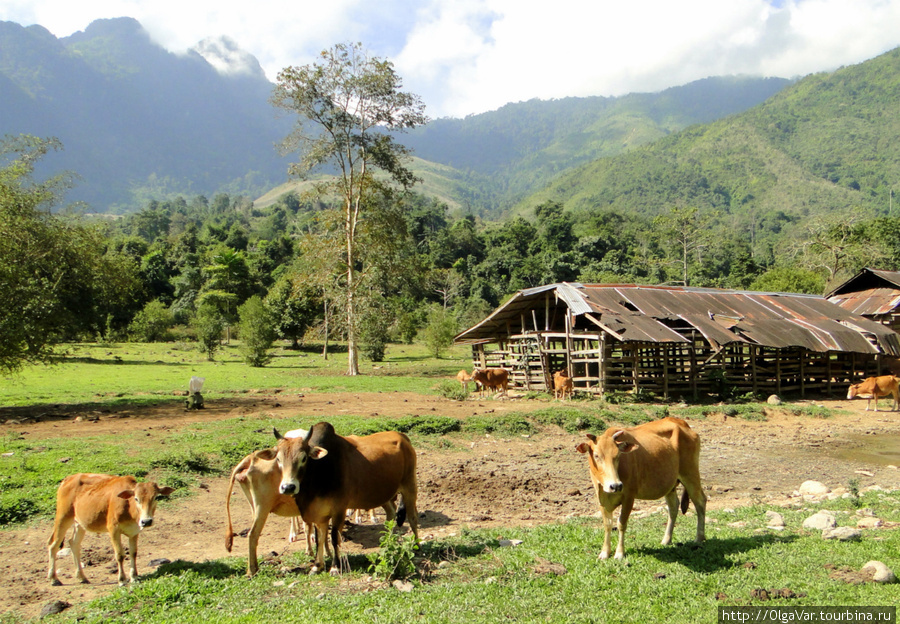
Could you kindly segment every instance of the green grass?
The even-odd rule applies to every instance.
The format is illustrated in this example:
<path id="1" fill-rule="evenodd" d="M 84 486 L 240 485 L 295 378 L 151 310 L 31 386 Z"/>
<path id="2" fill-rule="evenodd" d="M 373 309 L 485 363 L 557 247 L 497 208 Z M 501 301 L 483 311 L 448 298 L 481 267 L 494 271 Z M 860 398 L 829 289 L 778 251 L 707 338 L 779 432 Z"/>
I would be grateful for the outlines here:
<path id="1" fill-rule="evenodd" d="M 184 398 L 174 396 L 175 391 L 186 391 L 192 375 L 206 378 L 202 393 L 210 400 L 250 390 L 283 388 L 332 392 L 406 391 L 437 395 L 443 381 L 453 377 L 460 368 L 471 367 L 468 348 L 454 347 L 444 359 L 433 359 L 420 345 L 389 345 L 384 363 L 360 362 L 361 376 L 346 376 L 347 353 L 331 353 L 327 361 L 322 358 L 320 350 L 296 351 L 280 348 L 274 349 L 275 357 L 267 367 L 255 368 L 244 365 L 235 343 L 225 346 L 211 363 L 192 345 L 183 343 L 161 344 L 128 343 L 116 345 L 68 344 L 55 365 L 28 367 L 18 376 L 5 378 L 0 386 L 0 407 L 71 404 L 104 404 L 109 405 L 158 403 L 164 401 L 182 402 Z"/>
<path id="2" fill-rule="evenodd" d="M 766 506 L 753 506 L 731 513 L 711 512 L 707 542 L 698 549 L 692 542 L 695 516 L 680 517 L 673 546 L 659 546 L 664 523 L 663 514 L 633 519 L 629 526 L 626 562 L 596 560 L 603 539 L 599 520 L 582 518 L 530 528 L 466 531 L 455 537 L 426 543 L 420 549 L 419 573 L 409 594 L 370 579 L 366 557 L 351 557 L 352 570 L 339 578 L 305 575 L 305 556 L 296 553 L 264 564 L 254 579 L 244 579 L 245 561 L 239 558 L 199 563 L 178 561 L 163 566 L 134 586 L 115 590 L 111 595 L 65 611 L 56 621 L 103 622 L 180 622 L 337 621 L 459 623 L 515 621 L 528 622 L 716 622 L 718 606 L 863 606 L 896 604 L 896 585 L 851 585 L 829 578 L 829 564 L 859 569 L 871 558 L 891 562 L 900 548 L 900 531 L 886 530 L 857 542 L 833 543 L 799 527 L 809 511 L 781 510 L 789 529 L 780 533 L 764 530 Z M 898 494 L 870 493 L 862 501 L 882 518 L 898 521 Z M 767 602 L 751 599 L 751 591 L 788 588 L 806 596 Z M 523 540 L 518 547 L 500 547 L 500 539 Z M 563 574 L 546 573 L 547 563 L 562 565 Z M 737 518 L 748 523 L 743 529 L 727 526 Z M 848 504 L 831 502 L 828 509 Z"/>

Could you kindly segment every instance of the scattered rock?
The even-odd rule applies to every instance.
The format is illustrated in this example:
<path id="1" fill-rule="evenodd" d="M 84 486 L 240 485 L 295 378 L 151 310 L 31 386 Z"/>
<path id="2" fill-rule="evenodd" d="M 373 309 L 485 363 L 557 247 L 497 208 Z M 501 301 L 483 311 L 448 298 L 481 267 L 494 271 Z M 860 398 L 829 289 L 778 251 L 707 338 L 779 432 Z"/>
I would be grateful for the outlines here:
<path id="1" fill-rule="evenodd" d="M 778 396 L 774 394 L 769 396 L 767 400 L 767 404 L 775 406 L 781 405 L 783 403 L 782 399 Z"/>
<path id="2" fill-rule="evenodd" d="M 865 517 L 857 520 L 857 528 L 862 529 L 873 529 L 882 527 L 884 524 L 883 520 L 875 517 Z"/>
<path id="3" fill-rule="evenodd" d="M 274 581 L 273 584 L 274 587 L 281 587 L 285 585 L 286 584 L 284 580 L 277 580 L 279 581 Z"/>
<path id="4" fill-rule="evenodd" d="M 728 523 L 727 527 L 734 528 L 744 528 L 748 525 L 746 521 L 736 521 L 734 522 Z"/>
<path id="5" fill-rule="evenodd" d="M 785 523 L 783 517 L 780 513 L 772 511 L 766 511 L 767 524 L 767 528 L 781 530 L 785 528 Z"/>
<path id="6" fill-rule="evenodd" d="M 72 606 L 68 602 L 57 600 L 45 604 L 42 608 L 40 614 L 40 618 L 43 618 L 49 615 L 54 615 L 59 613 Z"/>
<path id="7" fill-rule="evenodd" d="M 511 540 L 503 539 L 499 541 L 500 547 L 514 547 L 520 545 L 524 541 L 516 539 Z"/>
<path id="8" fill-rule="evenodd" d="M 819 530 L 829 529 L 837 526 L 837 522 L 834 515 L 829 511 L 821 511 L 804 520 L 802 527 L 806 529 Z"/>
<path id="9" fill-rule="evenodd" d="M 150 561 L 149 564 L 150 567 L 157 567 L 171 563 L 171 560 L 164 558 L 158 558 Z"/>
<path id="10" fill-rule="evenodd" d="M 824 529 L 821 537 L 826 540 L 833 539 L 840 541 L 850 541 L 860 539 L 862 535 L 861 531 L 857 529 L 849 527 L 837 527 Z"/>
<path id="11" fill-rule="evenodd" d="M 896 577 L 893 571 L 882 562 L 874 560 L 865 564 L 860 571 L 863 574 L 871 575 L 871 581 L 878 583 L 892 583 L 896 581 Z"/>
<path id="12" fill-rule="evenodd" d="M 817 481 L 809 480 L 802 483 L 799 489 L 800 496 L 825 496 L 831 491 L 826 485 Z"/>

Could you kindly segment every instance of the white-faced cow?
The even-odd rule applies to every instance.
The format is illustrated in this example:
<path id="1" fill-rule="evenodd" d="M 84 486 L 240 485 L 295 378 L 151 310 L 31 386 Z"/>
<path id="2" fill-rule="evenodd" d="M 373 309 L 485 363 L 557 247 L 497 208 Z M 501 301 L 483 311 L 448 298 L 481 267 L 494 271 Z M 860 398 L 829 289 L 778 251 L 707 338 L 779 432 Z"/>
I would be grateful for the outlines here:
<path id="1" fill-rule="evenodd" d="M 576 450 L 587 455 L 590 474 L 602 513 L 605 533 L 603 547 L 599 555 L 600 560 L 610 556 L 612 519 L 614 510 L 621 505 L 618 527 L 618 542 L 614 558 L 622 560 L 628 519 L 636 499 L 645 500 L 666 499 L 669 517 L 662 544 L 670 544 L 678 509 L 676 486 L 680 480 L 685 490 L 681 503 L 682 513 L 686 512 L 689 498 L 694 504 L 697 515 L 696 542 L 705 540 L 705 519 L 706 497 L 702 489 L 699 471 L 700 439 L 684 420 L 672 417 L 667 418 L 626 429 L 612 427 L 600 436 L 587 434 L 588 441 L 578 444 Z"/>
<path id="2" fill-rule="evenodd" d="M 878 412 L 878 401 L 879 397 L 894 396 L 893 408 L 895 411 L 900 409 L 900 379 L 893 375 L 883 375 L 885 376 L 870 377 L 859 383 L 851 385 L 848 390 L 847 400 L 858 397 L 867 399 L 866 411 L 868 412 L 872 399 L 875 399 L 875 407 L 874 411 Z"/>
<path id="3" fill-rule="evenodd" d="M 482 396 L 485 390 L 496 390 L 505 395 L 507 395 L 509 374 L 508 371 L 502 368 L 490 368 L 486 369 L 478 369 L 474 370 L 471 378 L 479 388 L 479 391 Z"/>
<path id="4" fill-rule="evenodd" d="M 384 506 L 389 521 L 395 518 L 391 504 L 398 492 L 407 511 L 410 525 L 417 542 L 418 532 L 416 465 L 416 453 L 407 435 L 397 432 L 383 432 L 361 437 L 337 435 L 331 423 L 321 422 L 313 426 L 306 437 L 289 439 L 275 431 L 277 458 L 282 471 L 279 493 L 293 496 L 304 521 L 315 526 L 319 535 L 326 535 L 330 524 L 334 555 L 331 573 L 338 573 L 341 559 L 340 534 L 348 509 L 369 509 Z M 324 544 L 319 540 L 313 572 L 324 569 Z M 403 520 L 402 512 L 397 518 L 399 526 Z"/>
<path id="5" fill-rule="evenodd" d="M 81 557 L 81 543 L 86 531 L 98 533 L 108 532 L 115 552 L 118 569 L 118 581 L 120 585 L 135 581 L 138 575 L 136 566 L 138 537 L 142 529 L 152 526 L 158 497 L 167 496 L 174 491 L 171 487 L 160 487 L 154 482 L 138 483 L 133 476 L 115 476 L 102 474 L 81 473 L 67 476 L 58 488 L 56 513 L 53 531 L 48 541 L 49 563 L 48 577 L 52 585 L 61 585 L 56 573 L 56 556 L 62 545 L 69 528 L 74 524 L 74 531 L 69 543 L 77 569 L 76 578 L 83 583 L 89 583 L 83 572 Z M 120 539 L 123 534 L 129 538 L 130 571 L 127 578 L 124 567 L 125 553 Z"/>

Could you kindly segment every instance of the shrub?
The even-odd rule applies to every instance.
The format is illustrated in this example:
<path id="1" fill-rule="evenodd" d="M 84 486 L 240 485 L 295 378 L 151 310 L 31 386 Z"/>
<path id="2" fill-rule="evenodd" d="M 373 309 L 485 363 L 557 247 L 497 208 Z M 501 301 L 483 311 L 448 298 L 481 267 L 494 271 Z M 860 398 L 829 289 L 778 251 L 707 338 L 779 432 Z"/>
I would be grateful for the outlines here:
<path id="1" fill-rule="evenodd" d="M 444 351 L 451 346 L 458 331 L 458 324 L 452 313 L 444 308 L 436 307 L 429 313 L 427 323 L 420 333 L 423 342 L 435 358 L 440 358 Z"/>
<path id="2" fill-rule="evenodd" d="M 133 339 L 140 342 L 157 342 L 165 340 L 167 336 L 167 331 L 173 324 L 173 316 L 164 304 L 158 300 L 153 300 L 146 304 L 142 310 L 136 314 L 129 326 L 129 332 Z"/>
<path id="3" fill-rule="evenodd" d="M 445 398 L 458 401 L 464 401 L 470 396 L 470 391 L 468 390 L 458 382 L 444 381 L 439 388 L 439 394 Z"/>
<path id="4" fill-rule="evenodd" d="M 387 580 L 408 578 L 416 572 L 414 558 L 418 547 L 411 536 L 404 537 L 395 532 L 396 522 L 392 520 L 384 523 L 384 531 L 379 543 L 379 550 L 367 556 L 371 564 L 370 569 L 374 576 Z"/>
<path id="5" fill-rule="evenodd" d="M 221 337 L 225 327 L 225 322 L 214 303 L 203 303 L 198 308 L 191 321 L 192 328 L 196 334 L 201 350 L 206 353 L 209 361 L 213 361 L 215 353 L 221 345 Z"/>
<path id="6" fill-rule="evenodd" d="M 238 308 L 239 324 L 239 331 L 241 339 L 240 350 L 247 364 L 254 367 L 262 367 L 274 357 L 269 352 L 276 337 L 274 327 L 268 311 L 261 297 L 254 295 Z"/>

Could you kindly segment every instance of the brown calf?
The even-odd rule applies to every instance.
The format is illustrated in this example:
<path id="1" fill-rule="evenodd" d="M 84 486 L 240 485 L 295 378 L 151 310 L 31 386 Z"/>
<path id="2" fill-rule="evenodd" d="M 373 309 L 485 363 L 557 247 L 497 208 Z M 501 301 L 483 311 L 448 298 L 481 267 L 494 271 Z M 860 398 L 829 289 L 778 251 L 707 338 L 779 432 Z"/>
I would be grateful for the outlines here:
<path id="1" fill-rule="evenodd" d="M 361 437 L 337 435 L 332 425 L 322 422 L 315 425 L 306 437 L 289 439 L 274 431 L 277 440 L 276 457 L 282 471 L 279 493 L 293 496 L 304 521 L 314 524 L 318 534 L 325 536 L 331 523 L 331 538 L 334 554 L 332 573 L 338 573 L 341 559 L 340 532 L 346 519 L 346 509 L 368 509 L 384 506 L 389 521 L 395 517 L 392 503 L 397 493 L 401 494 L 416 542 L 418 538 L 416 455 L 407 435 L 397 432 L 383 432 Z M 324 568 L 323 540 L 319 540 L 313 572 Z M 403 516 L 400 512 L 397 525 L 402 524 Z"/>
<path id="2" fill-rule="evenodd" d="M 619 534 L 615 558 L 624 559 L 624 543 L 628 520 L 636 499 L 644 500 L 667 499 L 669 518 L 662 544 L 670 544 L 678 509 L 677 484 L 681 481 L 685 490 L 681 503 L 682 512 L 686 512 L 689 498 L 693 502 L 698 516 L 696 542 L 705 540 L 705 520 L 706 498 L 701 485 L 699 470 L 700 441 L 696 433 L 681 419 L 669 417 L 663 419 L 626 429 L 610 428 L 600 436 L 587 433 L 588 441 L 577 445 L 578 452 L 587 454 L 590 474 L 602 513 L 605 531 L 603 547 L 599 555 L 599 559 L 608 559 L 611 546 L 611 524 L 613 512 L 621 504 L 617 530 Z"/>
<path id="3" fill-rule="evenodd" d="M 557 399 L 561 399 L 566 400 L 567 394 L 570 399 L 574 390 L 574 386 L 572 378 L 568 376 L 568 372 L 565 368 L 553 374 L 554 397 Z"/>
<path id="4" fill-rule="evenodd" d="M 48 541 L 49 563 L 48 577 L 53 585 L 61 585 L 56 573 L 56 557 L 69 528 L 74 524 L 75 528 L 69 543 L 77 570 L 76 577 L 83 583 L 88 583 L 83 571 L 81 559 L 81 543 L 86 531 L 99 533 L 108 532 L 116 555 L 119 585 L 124 585 L 126 581 L 133 582 L 137 579 L 136 557 L 138 537 L 142 529 L 152 526 L 158 496 L 167 496 L 174 491 L 171 487 L 159 487 L 153 482 L 138 483 L 133 476 L 116 476 L 101 474 L 79 473 L 65 478 L 57 490 L 57 507 L 53 531 Z M 121 540 L 123 534 L 129 538 L 130 572 L 127 578 L 124 569 L 124 553 Z"/>
<path id="5" fill-rule="evenodd" d="M 851 385 L 848 390 L 847 400 L 858 397 L 867 399 L 866 411 L 868 411 L 873 397 L 875 401 L 875 407 L 874 411 L 878 411 L 878 398 L 892 395 L 894 400 L 893 407 L 895 411 L 900 409 L 900 378 L 893 375 L 883 375 L 885 376 L 870 377 L 859 383 Z"/>
<path id="6" fill-rule="evenodd" d="M 491 368 L 487 369 L 474 370 L 471 378 L 479 388 L 479 391 L 482 396 L 485 390 L 497 390 L 506 396 L 508 388 L 508 371 L 502 368 Z"/>
<path id="7" fill-rule="evenodd" d="M 457 372 L 456 378 L 461 384 L 466 391 L 468 390 L 468 382 L 472 380 L 472 376 L 464 369 Z"/>

